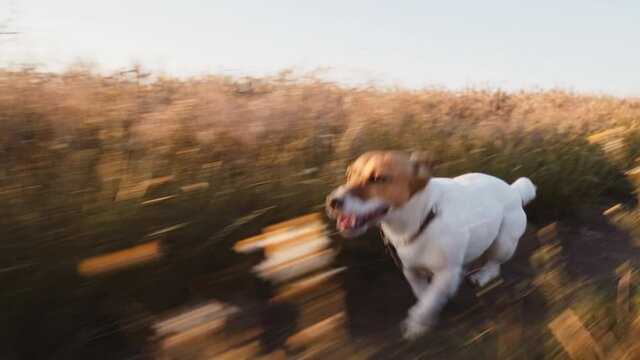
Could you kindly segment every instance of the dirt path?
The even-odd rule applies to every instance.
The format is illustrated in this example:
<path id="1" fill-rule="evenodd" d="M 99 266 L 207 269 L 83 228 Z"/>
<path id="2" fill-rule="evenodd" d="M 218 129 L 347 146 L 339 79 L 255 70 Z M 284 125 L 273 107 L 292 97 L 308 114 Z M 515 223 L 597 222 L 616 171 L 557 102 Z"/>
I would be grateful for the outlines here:
<path id="1" fill-rule="evenodd" d="M 474 289 L 463 283 L 458 295 L 444 308 L 439 327 L 422 340 L 412 344 L 401 342 L 398 324 L 414 301 L 413 297 L 401 274 L 388 259 L 372 257 L 363 261 L 363 265 L 352 264 L 346 276 L 347 300 L 351 332 L 356 342 L 374 346 L 378 349 L 375 358 L 384 359 L 427 358 L 462 359 L 494 359 L 501 350 L 497 344 L 502 341 L 499 329 L 504 318 L 515 311 L 523 330 L 516 347 L 519 352 L 515 358 L 538 359 L 548 355 L 548 341 L 551 337 L 541 321 L 548 316 L 549 306 L 543 295 L 532 284 L 535 274 L 531 264 L 531 257 L 540 246 L 535 234 L 536 226 L 531 225 L 524 235 L 514 256 L 503 268 L 504 285 L 478 298 Z M 633 265 L 640 265 L 640 249 L 632 247 L 628 234 L 613 226 L 601 215 L 603 208 L 594 208 L 558 224 L 558 238 L 562 247 L 563 266 L 571 283 L 596 283 L 606 293 L 615 294 L 615 269 L 627 260 Z"/>

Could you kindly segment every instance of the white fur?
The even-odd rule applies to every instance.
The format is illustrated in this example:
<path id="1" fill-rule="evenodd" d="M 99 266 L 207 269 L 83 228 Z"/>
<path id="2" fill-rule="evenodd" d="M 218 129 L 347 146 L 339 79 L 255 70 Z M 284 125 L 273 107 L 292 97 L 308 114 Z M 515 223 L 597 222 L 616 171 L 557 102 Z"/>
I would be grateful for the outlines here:
<path id="1" fill-rule="evenodd" d="M 517 191 L 518 191 L 523 201 L 523 205 L 525 205 L 531 201 L 536 197 L 536 188 L 529 178 L 522 177 L 513 182 L 512 187 Z"/>
<path id="2" fill-rule="evenodd" d="M 488 250 L 488 260 L 484 267 L 470 278 L 481 287 L 499 274 L 500 266 L 512 256 L 525 229 L 527 220 L 523 205 L 535 198 L 535 187 L 529 179 L 520 178 L 511 186 L 496 177 L 477 173 L 472 173 L 453 178 L 432 178 L 425 189 L 418 192 L 402 207 L 392 209 L 382 221 L 381 225 L 386 235 L 395 247 L 405 267 L 405 275 L 419 301 L 409 310 L 407 319 L 403 323 L 405 337 L 409 339 L 416 338 L 431 328 L 435 323 L 439 312 L 449 298 L 455 294 L 463 274 L 464 265 L 476 259 Z M 408 241 L 418 230 L 420 224 L 432 208 L 437 215 L 424 231 L 414 241 Z M 429 269 L 433 274 L 432 280 L 418 277 L 412 269 Z M 345 208 L 351 207 L 352 198 L 346 198 Z M 369 207 L 358 204 L 358 208 Z"/>
<path id="3" fill-rule="evenodd" d="M 344 202 L 343 208 L 342 210 L 346 213 L 362 215 L 370 212 L 375 210 L 384 204 L 384 202 L 378 199 L 371 199 L 364 201 L 359 198 L 348 193 L 347 188 L 344 184 L 335 190 L 332 194 L 332 197 L 342 198 Z"/>

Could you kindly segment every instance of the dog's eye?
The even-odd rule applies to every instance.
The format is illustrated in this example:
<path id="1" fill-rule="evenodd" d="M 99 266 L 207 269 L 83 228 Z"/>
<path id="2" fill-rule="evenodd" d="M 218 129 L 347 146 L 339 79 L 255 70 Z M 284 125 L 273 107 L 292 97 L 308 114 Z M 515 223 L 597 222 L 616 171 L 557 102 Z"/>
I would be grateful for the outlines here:
<path id="1" fill-rule="evenodd" d="M 388 177 L 387 177 L 380 175 L 371 175 L 369 179 L 368 180 L 368 184 L 378 184 L 383 183 L 388 181 Z"/>

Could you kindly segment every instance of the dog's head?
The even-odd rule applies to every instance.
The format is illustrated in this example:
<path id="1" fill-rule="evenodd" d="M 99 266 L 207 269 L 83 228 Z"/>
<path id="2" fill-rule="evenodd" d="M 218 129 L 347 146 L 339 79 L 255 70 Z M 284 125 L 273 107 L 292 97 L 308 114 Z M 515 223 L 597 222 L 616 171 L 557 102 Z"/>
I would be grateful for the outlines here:
<path id="1" fill-rule="evenodd" d="M 427 152 L 415 152 L 410 155 L 395 151 L 371 151 L 362 155 L 348 167 L 346 175 L 347 179 L 346 183 L 333 191 L 326 199 L 326 207 L 328 215 L 332 218 L 337 220 L 337 228 L 344 237 L 354 237 L 363 234 L 370 225 L 378 223 L 404 205 L 415 194 L 424 188 L 431 177 L 431 166 L 432 158 Z"/>

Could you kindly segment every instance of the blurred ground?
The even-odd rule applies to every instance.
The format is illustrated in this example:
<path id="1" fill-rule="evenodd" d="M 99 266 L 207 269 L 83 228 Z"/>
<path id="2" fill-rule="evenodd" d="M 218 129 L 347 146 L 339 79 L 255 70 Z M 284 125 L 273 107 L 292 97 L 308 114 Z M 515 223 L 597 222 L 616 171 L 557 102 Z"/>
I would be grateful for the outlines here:
<path id="1" fill-rule="evenodd" d="M 430 358 L 437 356 L 452 359 L 494 359 L 499 351 L 500 321 L 511 308 L 517 307 L 522 327 L 522 334 L 511 358 L 526 359 L 566 358 L 562 351 L 549 355 L 551 337 L 546 326 L 553 308 L 570 306 L 575 300 L 565 299 L 551 306 L 534 281 L 536 273 L 532 266 L 532 258 L 541 245 L 535 234 L 539 227 L 531 223 L 519 245 L 516 255 L 503 268 L 504 285 L 480 297 L 475 296 L 477 291 L 464 282 L 458 294 L 446 307 L 438 327 L 423 340 L 408 345 L 400 339 L 399 324 L 415 299 L 401 273 L 391 261 L 375 231 L 363 238 L 345 241 L 336 239 L 342 248 L 336 263 L 347 267 L 342 279 L 347 296 L 346 301 L 351 345 L 377 359 Z M 30 317 L 21 320 L 31 325 L 28 332 L 22 332 L 20 356 L 7 358 L 102 359 L 148 358 L 147 350 L 142 345 L 150 334 L 127 335 L 117 324 L 117 320 L 108 315 L 110 306 L 117 308 L 119 302 L 133 302 L 144 305 L 144 311 L 160 314 L 168 309 L 182 307 L 186 304 L 213 298 L 240 306 L 249 322 L 262 323 L 267 331 L 266 343 L 277 346 L 295 322 L 295 313 L 290 309 L 267 309 L 259 299 L 266 297 L 264 284 L 249 275 L 248 267 L 257 260 L 235 257 L 236 265 L 213 271 L 194 271 L 189 277 L 178 280 L 186 284 L 181 290 L 169 279 L 165 291 L 156 292 L 161 283 L 154 282 L 153 289 L 144 285 L 136 290 L 128 289 L 126 295 L 113 296 L 114 289 L 129 288 L 126 284 L 116 284 L 125 278 L 117 277 L 101 285 L 102 289 L 84 302 L 73 302 L 60 320 L 30 306 Z M 614 299 L 616 290 L 616 269 L 627 260 L 637 267 L 640 263 L 640 252 L 631 242 L 629 234 L 613 225 L 602 214 L 606 205 L 587 209 L 558 223 L 557 230 L 569 283 L 593 286 L 606 298 Z M 55 332 L 57 320 L 68 322 L 72 317 L 87 324 L 82 331 L 56 341 L 51 332 Z M 51 342 L 48 348 L 56 350 L 51 353 L 41 353 L 42 344 L 34 347 L 28 344 Z M 166 264 L 157 271 L 167 274 Z"/>
<path id="2" fill-rule="evenodd" d="M 374 357 L 379 359 L 428 358 L 439 357 L 450 359 L 492 359 L 497 357 L 499 336 L 497 324 L 509 309 L 518 306 L 522 316 L 523 335 L 511 359 L 535 359 L 550 358 L 545 344 L 551 337 L 541 320 L 545 318 L 550 310 L 544 296 L 538 292 L 533 284 L 535 274 L 529 261 L 540 245 L 535 235 L 536 226 L 531 224 L 520 242 L 516 254 L 503 268 L 504 289 L 478 298 L 467 282 L 463 284 L 457 296 L 446 306 L 439 327 L 422 341 L 412 344 L 404 344 L 400 338 L 399 323 L 415 300 L 402 276 L 390 260 L 367 266 L 352 265 L 347 278 L 347 287 L 350 292 L 351 329 L 354 335 L 380 348 Z M 599 290 L 614 296 L 616 289 L 615 269 L 629 260 L 636 266 L 640 264 L 640 251 L 630 243 L 629 235 L 612 225 L 601 214 L 604 209 L 595 207 L 558 224 L 559 236 L 570 281 L 595 283 Z M 509 299 L 505 303 L 496 300 L 505 293 Z"/>
<path id="3" fill-rule="evenodd" d="M 539 227 L 532 223 L 520 242 L 516 255 L 503 267 L 502 276 L 504 283 L 482 295 L 467 283 L 463 283 L 458 294 L 446 307 L 437 328 L 423 339 L 413 343 L 404 342 L 400 337 L 399 324 L 415 300 L 401 273 L 395 266 L 375 232 L 368 234 L 364 239 L 336 240 L 344 243 L 336 264 L 347 267 L 342 280 L 346 294 L 347 321 L 350 337 L 345 343 L 375 359 L 403 359 L 407 358 L 486 359 L 504 358 L 521 359 L 563 359 L 568 358 L 547 328 L 548 323 L 558 314 L 558 310 L 572 307 L 579 310 L 585 300 L 588 306 L 609 307 L 602 301 L 615 301 L 618 276 L 615 271 L 626 262 L 633 267 L 640 265 L 640 251 L 632 244 L 629 234 L 612 224 L 602 213 L 609 206 L 596 206 L 585 210 L 556 224 L 557 235 L 562 251 L 558 259 L 545 261 L 559 261 L 566 288 L 573 293 L 566 296 L 558 293 L 546 293 L 545 284 L 537 283 L 549 275 L 535 265 L 535 258 L 541 247 L 541 240 L 535 235 Z M 296 318 L 295 309 L 280 308 L 267 311 L 271 344 L 276 348 L 292 330 Z M 615 322 L 615 315 L 606 314 L 602 317 L 586 318 L 597 338 Z M 228 288 L 231 301 L 249 308 L 260 308 L 248 297 L 239 300 L 240 288 Z M 520 332 L 515 343 L 505 344 L 503 337 L 509 326 L 516 326 Z M 210 294 L 223 298 L 219 282 Z"/>

